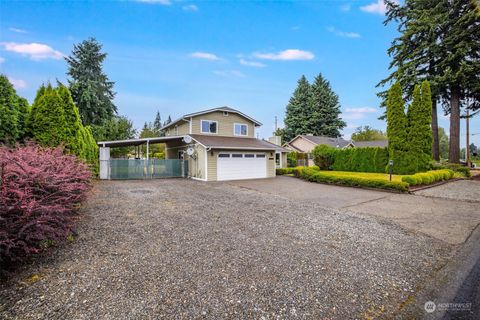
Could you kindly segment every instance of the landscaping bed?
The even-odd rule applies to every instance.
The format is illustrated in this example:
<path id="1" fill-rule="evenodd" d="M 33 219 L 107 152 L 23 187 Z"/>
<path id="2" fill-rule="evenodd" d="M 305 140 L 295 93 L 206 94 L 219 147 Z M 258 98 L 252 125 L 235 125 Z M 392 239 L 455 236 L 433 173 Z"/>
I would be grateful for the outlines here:
<path id="1" fill-rule="evenodd" d="M 455 174 L 452 170 L 448 169 L 432 170 L 427 172 L 410 175 L 393 175 L 390 182 L 390 174 L 379 173 L 357 172 L 335 171 L 320 170 L 317 166 L 310 167 L 301 167 L 277 169 L 277 174 L 280 175 L 286 174 L 295 176 L 311 182 L 323 183 L 347 186 L 381 189 L 393 191 L 408 192 L 411 186 L 424 186 L 449 180 L 454 178 Z"/>

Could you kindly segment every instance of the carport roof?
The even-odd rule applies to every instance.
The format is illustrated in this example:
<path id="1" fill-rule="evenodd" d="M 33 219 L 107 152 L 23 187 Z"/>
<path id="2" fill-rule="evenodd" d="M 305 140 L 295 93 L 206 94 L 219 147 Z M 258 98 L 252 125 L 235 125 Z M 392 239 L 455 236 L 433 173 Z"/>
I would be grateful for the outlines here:
<path id="1" fill-rule="evenodd" d="M 190 136 L 196 141 L 200 144 L 208 148 L 217 149 L 225 149 L 248 150 L 273 150 L 283 152 L 287 152 L 289 151 L 279 146 L 271 143 L 267 141 L 254 138 L 226 137 L 228 136 L 214 136 L 191 134 Z"/>
<path id="2" fill-rule="evenodd" d="M 170 141 L 179 140 L 183 139 L 184 136 L 171 136 L 167 137 L 155 137 L 149 138 L 129 139 L 125 140 L 105 141 L 101 141 L 97 142 L 97 145 L 101 147 L 115 147 L 136 146 L 145 144 L 149 141 L 149 144 L 158 143 L 162 143 Z"/>

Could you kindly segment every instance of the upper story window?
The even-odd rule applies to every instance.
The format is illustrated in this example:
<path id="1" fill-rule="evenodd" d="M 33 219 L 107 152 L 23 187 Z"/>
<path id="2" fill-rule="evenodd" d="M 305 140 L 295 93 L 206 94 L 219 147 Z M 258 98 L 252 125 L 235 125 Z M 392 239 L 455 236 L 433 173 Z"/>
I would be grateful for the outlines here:
<path id="1" fill-rule="evenodd" d="M 216 134 L 217 132 L 217 123 L 216 121 L 206 120 L 201 120 L 201 132 L 203 133 L 207 133 Z"/>
<path id="2" fill-rule="evenodd" d="M 234 125 L 234 135 L 243 136 L 247 136 L 248 132 L 248 126 L 246 124 L 242 124 L 236 123 Z"/>

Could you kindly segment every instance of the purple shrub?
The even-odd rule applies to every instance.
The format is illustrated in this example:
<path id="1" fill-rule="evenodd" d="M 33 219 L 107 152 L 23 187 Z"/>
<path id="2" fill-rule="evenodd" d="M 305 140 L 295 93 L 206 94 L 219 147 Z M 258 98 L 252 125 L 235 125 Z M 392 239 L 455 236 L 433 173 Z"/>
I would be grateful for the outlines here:
<path id="1" fill-rule="evenodd" d="M 40 252 L 44 243 L 55 243 L 63 241 L 74 232 L 72 216 L 80 203 L 86 199 L 87 193 L 91 186 L 91 174 L 86 164 L 77 160 L 74 155 L 65 155 L 62 148 L 42 148 L 35 145 L 22 146 L 11 149 L 0 145 L 0 273 L 3 273 L 15 263 L 22 261 L 32 254 Z"/>

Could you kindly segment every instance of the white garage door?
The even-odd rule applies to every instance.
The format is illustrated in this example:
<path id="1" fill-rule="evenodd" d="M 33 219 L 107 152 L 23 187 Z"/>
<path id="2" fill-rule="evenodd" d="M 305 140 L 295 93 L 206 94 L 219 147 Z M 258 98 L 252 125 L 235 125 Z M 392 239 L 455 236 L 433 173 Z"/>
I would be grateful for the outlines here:
<path id="1" fill-rule="evenodd" d="M 223 152 L 218 154 L 217 169 L 217 180 L 221 181 L 228 180 L 235 180 L 248 179 L 263 178 L 267 178 L 267 159 L 265 153 L 231 153 Z"/>

